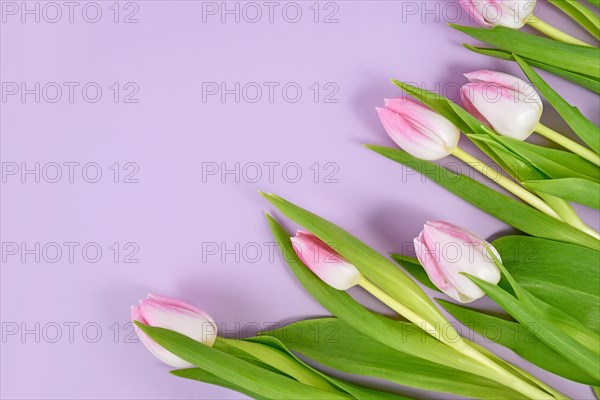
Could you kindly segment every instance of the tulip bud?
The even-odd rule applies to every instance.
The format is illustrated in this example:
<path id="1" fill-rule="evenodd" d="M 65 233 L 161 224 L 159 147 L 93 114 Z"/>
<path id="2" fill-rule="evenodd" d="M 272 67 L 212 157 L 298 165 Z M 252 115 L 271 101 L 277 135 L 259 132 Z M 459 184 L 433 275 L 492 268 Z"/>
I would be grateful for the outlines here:
<path id="1" fill-rule="evenodd" d="M 539 123 L 544 108 L 540 97 L 531 84 L 511 75 L 493 71 L 481 70 L 464 75 L 471 83 L 465 84 L 461 89 L 461 99 L 466 109 L 483 123 L 492 128 L 499 134 L 519 140 L 524 140 L 531 135 Z"/>
<path id="2" fill-rule="evenodd" d="M 209 315 L 193 306 L 181 301 L 164 296 L 149 294 L 147 299 L 141 299 L 138 306 L 132 306 L 131 311 L 132 321 L 138 321 L 146 325 L 168 329 L 180 333 L 209 346 L 213 345 L 217 335 L 217 327 L 214 321 Z M 160 360 L 169 365 L 176 368 L 189 368 L 193 365 L 166 350 L 151 339 L 143 331 L 138 331 L 138 335 L 143 344 Z"/>
<path id="3" fill-rule="evenodd" d="M 301 261 L 315 273 L 319 278 L 332 287 L 338 290 L 346 290 L 358 284 L 363 277 L 356 267 L 345 260 L 329 246 L 314 235 L 308 232 L 298 230 L 295 237 L 291 237 L 292 246 Z"/>
<path id="4" fill-rule="evenodd" d="M 470 16 L 482 25 L 490 27 L 493 26 L 501 26 L 514 29 L 521 29 L 533 15 L 536 4 L 536 0 L 459 0 L 464 9 L 468 12 Z"/>
<path id="5" fill-rule="evenodd" d="M 500 256 L 492 245 L 476 235 L 457 226 L 444 222 L 427 222 L 419 236 L 413 240 L 417 256 L 430 279 L 442 292 L 462 303 L 468 303 L 485 296 L 484 292 L 463 273 L 466 273 L 492 284 L 497 284 L 501 277 L 501 273 L 489 251 L 491 251 L 499 261 Z"/>
<path id="6" fill-rule="evenodd" d="M 377 108 L 380 119 L 388 134 L 397 145 L 410 154 L 417 158 L 430 161 L 442 159 L 450 154 L 459 143 L 460 131 L 448 120 L 427 107 L 410 99 L 396 98 L 394 99 L 385 99 L 385 108 Z"/>

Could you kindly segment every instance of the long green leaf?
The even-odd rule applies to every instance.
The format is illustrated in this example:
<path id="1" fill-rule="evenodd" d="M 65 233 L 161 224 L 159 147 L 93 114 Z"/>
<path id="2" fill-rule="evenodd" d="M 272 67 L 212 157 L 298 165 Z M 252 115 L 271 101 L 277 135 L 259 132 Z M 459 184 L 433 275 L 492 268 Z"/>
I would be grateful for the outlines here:
<path id="1" fill-rule="evenodd" d="M 386 392 L 374 389 L 370 389 L 335 378 L 320 372 L 295 356 L 285 344 L 271 333 L 274 331 L 268 331 L 268 333 L 244 340 L 250 342 L 259 343 L 265 346 L 269 346 L 286 354 L 296 362 L 314 373 L 335 387 L 347 393 L 358 400 L 407 400 L 407 398 L 394 393 Z"/>
<path id="2" fill-rule="evenodd" d="M 597 153 L 600 153 L 600 128 L 583 115 L 577 107 L 572 106 L 565 100 L 542 79 L 527 63 L 527 62 L 518 56 L 514 56 L 517 62 L 536 88 L 551 104 L 578 136 L 591 148 Z"/>
<path id="3" fill-rule="evenodd" d="M 517 140 L 509 137 L 497 135 L 488 135 L 488 140 L 493 139 L 499 142 L 534 166 L 545 174 L 546 176 L 557 179 L 564 178 L 580 178 L 598 182 L 600 178 L 600 169 L 594 165 L 575 154 L 565 151 L 538 146 L 530 143 Z"/>
<path id="4" fill-rule="evenodd" d="M 277 399 L 296 399 L 300 398 L 329 399 L 347 399 L 352 397 L 340 393 L 336 393 L 315 388 L 301 383 L 295 380 L 270 371 L 226 353 L 212 348 L 179 333 L 162 328 L 152 327 L 136 322 L 136 325 L 162 347 L 220 379 L 227 380 L 238 387 L 266 398 Z"/>
<path id="5" fill-rule="evenodd" d="M 523 288 L 545 302 L 570 314 L 590 329 L 600 331 L 600 275 L 597 270 L 600 263 L 600 252 L 574 245 L 533 237 L 512 235 L 501 237 L 492 243 L 500 254 L 505 267 Z M 565 278 L 567 270 L 572 272 Z"/>
<path id="6" fill-rule="evenodd" d="M 451 314 L 466 326 L 488 339 L 509 348 L 527 360 L 551 372 L 571 380 L 590 385 L 599 383 L 580 369 L 577 365 L 566 359 L 541 341 L 532 333 L 521 324 L 500 318 L 475 310 L 438 299 L 439 303 Z M 535 330 L 535 326 L 529 328 Z"/>
<path id="7" fill-rule="evenodd" d="M 582 4 L 575 0 L 547 0 L 561 10 L 593 35 L 597 40 L 600 39 L 600 17 Z"/>
<path id="8" fill-rule="evenodd" d="M 522 184 L 531 190 L 549 194 L 597 209 L 600 209 L 600 184 L 583 179 L 573 178 L 564 178 L 566 179 L 545 180 L 527 181 Z"/>
<path id="9" fill-rule="evenodd" d="M 222 379 L 212 374 L 211 374 L 200 368 L 189 368 L 171 371 L 170 371 L 173 375 L 181 378 L 198 381 L 223 387 L 236 391 L 258 400 L 266 400 L 269 399 L 253 392 L 249 391 L 242 387 L 236 385 L 225 379 Z"/>
<path id="10" fill-rule="evenodd" d="M 308 230 L 327 243 L 333 244 L 337 252 L 359 269 L 361 273 L 390 295 L 431 322 L 445 322 L 444 318 L 424 292 L 416 283 L 389 260 L 346 231 L 324 219 L 287 201 L 280 197 L 273 194 L 265 194 L 264 197 L 288 217 Z"/>
<path id="11" fill-rule="evenodd" d="M 378 146 L 366 146 L 372 150 L 392 160 L 405 165 L 419 172 L 458 196 L 473 204 L 487 213 L 524 232 L 534 236 L 576 244 L 594 249 L 598 248 L 598 241 L 593 238 L 570 226 L 544 214 L 533 208 L 497 192 L 482 184 L 463 175 L 458 175 L 435 164 L 418 159 L 401 150 Z"/>
<path id="12" fill-rule="evenodd" d="M 322 319 L 301 321 L 270 333 L 280 340 L 291 350 L 306 356 L 326 366 L 348 373 L 380 378 L 403 385 L 438 392 L 452 393 L 463 396 L 482 398 L 520 398 L 520 395 L 500 386 L 491 380 L 467 373 L 459 373 L 454 369 L 440 365 L 423 363 L 421 359 L 411 357 L 374 341 L 337 319 L 326 318 Z M 428 340 L 424 335 L 422 340 Z"/>
<path id="13" fill-rule="evenodd" d="M 561 329 L 548 320 L 554 317 L 554 315 L 548 316 L 547 310 L 540 310 L 537 302 L 533 305 L 529 302 L 531 295 L 527 295 L 525 291 L 520 289 L 520 294 L 527 297 L 524 301 L 514 297 L 503 289 L 470 275 L 468 275 L 483 291 L 499 305 L 533 334 L 558 353 L 564 357 L 577 365 L 584 371 L 593 378 L 600 381 L 600 368 L 597 361 L 598 356 Z M 513 289 L 516 289 L 513 284 Z"/>
<path id="14" fill-rule="evenodd" d="M 532 60 L 524 57 L 522 57 L 528 64 L 534 67 L 543 69 L 565 79 L 569 80 L 598 94 L 600 94 L 600 80 L 586 75 L 579 74 Z M 481 47 L 464 44 L 464 47 L 476 53 L 508 61 L 516 61 L 514 57 L 513 53 L 503 50 L 492 48 Z"/>
<path id="15" fill-rule="evenodd" d="M 600 65 L 598 61 L 600 57 L 600 50 L 596 48 L 569 44 L 527 33 L 523 31 L 497 26 L 491 29 L 462 26 L 451 24 L 452 27 L 474 38 L 523 57 L 580 74 L 587 75 L 596 79 L 600 78 Z"/>

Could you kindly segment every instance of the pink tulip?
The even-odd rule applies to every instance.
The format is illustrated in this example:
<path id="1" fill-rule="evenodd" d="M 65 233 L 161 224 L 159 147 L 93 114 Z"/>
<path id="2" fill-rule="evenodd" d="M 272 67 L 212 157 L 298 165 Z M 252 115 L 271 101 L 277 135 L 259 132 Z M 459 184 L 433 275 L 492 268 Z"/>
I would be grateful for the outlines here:
<path id="1" fill-rule="evenodd" d="M 469 303 L 486 295 L 480 288 L 463 273 L 469 274 L 492 284 L 497 284 L 501 277 L 500 271 L 495 263 L 490 251 L 500 260 L 499 255 L 493 246 L 478 236 L 457 226 L 444 222 L 427 222 L 419 236 L 413 240 L 418 259 L 432 282 L 443 292 L 452 298 L 462 303 Z"/>
<path id="2" fill-rule="evenodd" d="M 319 278 L 332 287 L 339 290 L 346 290 L 358 284 L 362 276 L 356 267 L 345 260 L 329 246 L 314 235 L 308 232 L 298 230 L 295 237 L 291 238 L 294 250 L 302 262 L 316 274 Z"/>
<path id="3" fill-rule="evenodd" d="M 536 0 L 460 0 L 460 3 L 473 19 L 482 25 L 487 26 L 501 26 L 514 29 L 519 29 L 525 25 L 534 12 L 536 4 Z"/>
<path id="4" fill-rule="evenodd" d="M 543 111 L 543 105 L 540 97 L 531 84 L 511 75 L 494 71 L 483 70 L 464 74 L 470 82 L 461 88 L 461 99 L 466 109 L 475 116 L 483 123 L 492 128 L 499 134 L 523 141 L 532 134 L 539 122 Z"/>
<path id="5" fill-rule="evenodd" d="M 164 296 L 148 294 L 147 299 L 141 299 L 138 306 L 132 306 L 131 311 L 132 321 L 138 321 L 146 325 L 163 328 L 178 332 L 206 345 L 212 346 L 217 336 L 217 327 L 213 319 L 207 314 L 201 310 L 184 302 Z M 143 344 L 160 360 L 169 365 L 176 368 L 189 368 L 193 365 L 166 350 L 151 339 L 144 333 L 138 330 L 138 335 Z"/>
<path id="6" fill-rule="evenodd" d="M 422 104 L 409 99 L 396 98 L 394 99 L 385 99 L 385 108 L 377 108 L 380 119 L 388 134 L 396 144 L 408 153 L 420 159 L 432 161 L 441 159 L 449 155 L 458 145 L 460 131 L 448 120 Z"/>

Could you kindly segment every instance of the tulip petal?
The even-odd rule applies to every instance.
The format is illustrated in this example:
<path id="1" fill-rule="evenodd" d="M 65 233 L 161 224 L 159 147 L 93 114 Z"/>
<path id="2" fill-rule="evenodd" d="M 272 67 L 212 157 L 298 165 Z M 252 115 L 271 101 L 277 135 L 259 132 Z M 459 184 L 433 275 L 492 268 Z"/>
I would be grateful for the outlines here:
<path id="1" fill-rule="evenodd" d="M 290 238 L 294 250 L 302 262 L 322 280 L 330 286 L 338 290 L 346 290 L 358 284 L 361 280 L 362 276 L 356 267 L 348 262 L 343 258 L 328 245 L 312 234 L 302 231 L 298 231 L 295 237 Z"/>
<path id="2" fill-rule="evenodd" d="M 415 249 L 419 260 L 433 283 L 441 290 L 449 296 L 458 301 L 464 303 L 473 301 L 486 295 L 483 291 L 464 274 L 469 274 L 494 284 L 499 282 L 501 275 L 499 270 L 489 253 L 490 250 L 497 254 L 496 250 L 487 242 L 473 233 L 449 223 L 440 221 L 426 222 L 421 234 L 415 239 Z"/>
<path id="3" fill-rule="evenodd" d="M 500 134 L 519 140 L 524 140 L 535 130 L 543 111 L 543 105 L 541 99 L 531 84 L 508 74 L 486 70 L 479 70 L 464 75 L 472 82 L 465 85 L 461 88 L 461 97 L 466 109 L 482 122 L 491 126 Z"/>
<path id="4" fill-rule="evenodd" d="M 143 317 L 147 320 L 149 325 L 169 329 L 178 332 L 196 340 L 211 346 L 216 338 L 216 325 L 212 319 L 207 319 L 203 316 L 186 308 L 183 308 L 151 299 L 145 299 L 140 302 L 140 311 Z"/>
<path id="5" fill-rule="evenodd" d="M 214 321 L 210 315 L 202 310 L 188 303 L 175 299 L 162 295 L 153 294 L 149 293 L 147 296 L 148 299 L 151 299 L 163 304 L 167 304 L 184 309 L 186 309 L 203 317 L 207 320 L 214 323 Z"/>
<path id="6" fill-rule="evenodd" d="M 428 161 L 438 160 L 449 155 L 451 148 L 447 148 L 440 139 L 433 139 L 418 129 L 403 116 L 387 108 L 377 108 L 380 119 L 384 127 L 388 134 L 395 143 L 404 150 L 415 157 Z"/>

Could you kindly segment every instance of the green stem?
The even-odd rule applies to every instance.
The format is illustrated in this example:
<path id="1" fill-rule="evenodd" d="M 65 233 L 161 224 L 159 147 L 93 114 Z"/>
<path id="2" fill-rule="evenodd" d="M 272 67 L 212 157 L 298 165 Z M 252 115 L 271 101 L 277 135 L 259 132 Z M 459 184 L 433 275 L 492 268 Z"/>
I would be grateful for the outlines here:
<path id="1" fill-rule="evenodd" d="M 288 375 L 300 382 L 314 387 L 332 392 L 339 392 L 319 375 L 288 354 L 265 344 L 253 342 L 245 340 L 231 339 L 227 339 L 223 338 L 222 340 L 228 345 L 243 351 L 259 360 Z"/>
<path id="2" fill-rule="evenodd" d="M 527 24 L 551 38 L 562 42 L 572 44 L 589 47 L 595 47 L 592 45 L 587 43 L 564 32 L 558 29 L 536 17 L 532 16 L 527 22 Z"/>
<path id="3" fill-rule="evenodd" d="M 481 371 L 480 375 L 489 379 L 493 379 L 502 384 L 532 399 L 556 399 L 552 395 L 536 387 L 514 375 L 472 347 L 454 330 L 452 333 L 459 340 L 446 338 L 442 332 L 423 319 L 416 313 L 404 305 L 394 299 L 366 278 L 362 277 L 358 285 L 363 288 L 396 312 L 406 318 L 411 322 L 425 331 L 441 342 L 487 367 L 488 371 Z M 490 370 L 503 379 L 498 380 L 490 376 Z"/>
<path id="4" fill-rule="evenodd" d="M 452 154 L 469 165 L 473 168 L 501 186 L 535 208 L 556 219 L 562 220 L 558 214 L 540 198 L 513 181 L 496 172 L 491 170 L 482 162 L 464 151 L 457 146 L 452 152 Z"/>
<path id="5" fill-rule="evenodd" d="M 539 122 L 534 131 L 543 136 L 567 149 L 600 167 L 600 156 L 593 151 L 585 147 L 566 137 L 546 126 L 540 123 Z"/>

